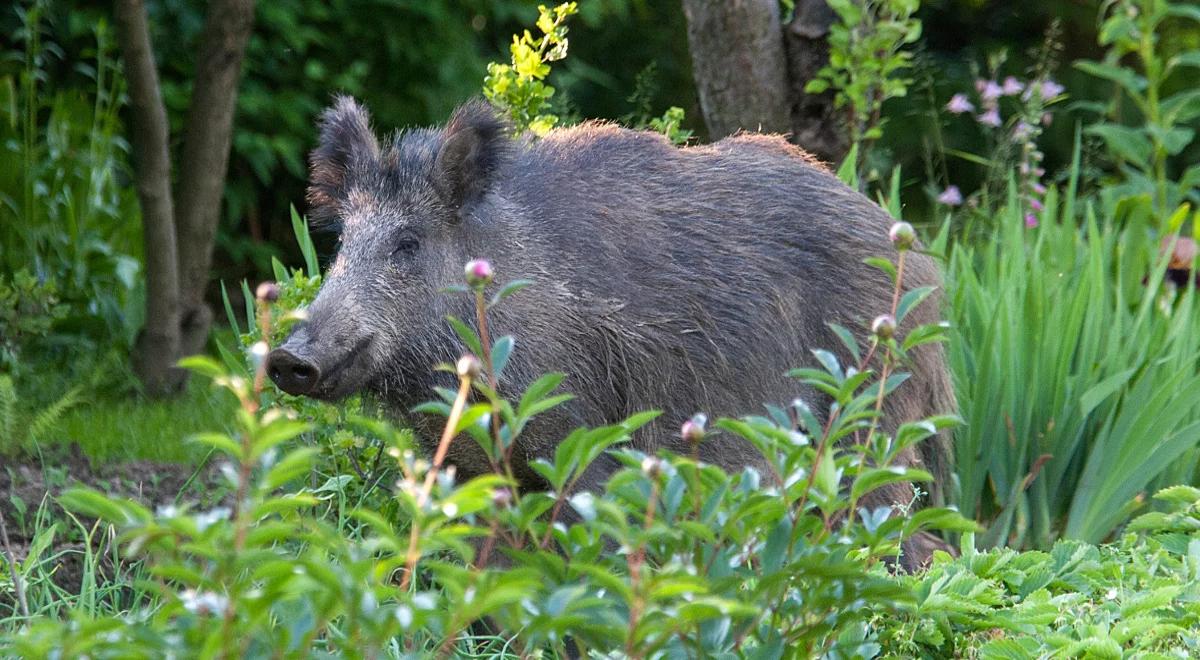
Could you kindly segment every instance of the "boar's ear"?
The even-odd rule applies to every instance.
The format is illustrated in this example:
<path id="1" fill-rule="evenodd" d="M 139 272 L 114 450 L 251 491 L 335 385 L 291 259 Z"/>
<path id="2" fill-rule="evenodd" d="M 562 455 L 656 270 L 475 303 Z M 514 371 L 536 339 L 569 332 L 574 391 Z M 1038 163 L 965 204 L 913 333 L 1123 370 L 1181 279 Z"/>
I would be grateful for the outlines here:
<path id="1" fill-rule="evenodd" d="M 436 189 L 445 202 L 456 211 L 484 193 L 491 185 L 510 148 L 509 125 L 501 119 L 490 105 L 480 99 L 461 105 L 452 115 L 443 132 L 443 139 L 435 161 L 432 180 Z"/>
<path id="2" fill-rule="evenodd" d="M 307 197 L 310 218 L 317 223 L 336 224 L 338 216 L 339 201 L 343 199 L 348 188 L 350 174 L 357 161 L 377 159 L 379 152 L 378 142 L 370 128 L 369 113 L 350 96 L 338 96 L 333 105 L 323 112 L 319 120 L 319 144 L 310 157 L 310 179 Z"/>

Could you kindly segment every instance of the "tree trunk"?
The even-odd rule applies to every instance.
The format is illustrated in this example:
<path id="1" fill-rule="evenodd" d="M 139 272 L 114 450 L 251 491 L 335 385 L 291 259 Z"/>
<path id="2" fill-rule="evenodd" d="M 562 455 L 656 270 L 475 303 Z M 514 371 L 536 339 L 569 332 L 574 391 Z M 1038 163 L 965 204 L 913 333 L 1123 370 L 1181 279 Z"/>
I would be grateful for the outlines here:
<path id="1" fill-rule="evenodd" d="M 838 164 L 848 148 L 843 126 L 834 112 L 832 91 L 815 95 L 804 92 L 805 86 L 829 60 L 828 33 L 835 16 L 824 0 L 796 0 L 794 14 L 785 29 L 781 21 L 778 0 L 683 0 L 694 76 L 699 94 L 701 109 L 712 140 L 718 139 L 739 130 L 790 133 L 792 141 L 825 161 Z"/>
<path id="2" fill-rule="evenodd" d="M 245 49 L 252 31 L 255 5 L 254 0 L 212 0 L 201 39 L 193 91 L 186 123 L 178 195 L 177 233 L 182 301 L 183 340 L 181 348 L 186 355 L 203 350 L 213 315 L 204 300 L 209 278 L 214 241 L 220 218 L 232 133 L 238 86 Z"/>
<path id="3" fill-rule="evenodd" d="M 789 115 L 787 69 L 778 0 L 683 0 L 693 72 L 705 121 L 711 138 L 715 140 L 739 131 L 786 132 L 790 128 Z"/>
<path id="4" fill-rule="evenodd" d="M 844 122 L 836 113 L 834 105 L 835 93 L 831 90 L 818 94 L 807 93 L 804 88 L 829 61 L 828 34 L 836 16 L 825 0 L 796 0 L 794 16 L 784 32 L 787 55 L 793 141 L 809 152 L 830 163 L 839 164 L 849 148 Z"/>
<path id="5" fill-rule="evenodd" d="M 142 212 L 144 253 L 146 277 L 146 320 L 135 347 L 133 359 L 135 370 L 150 394 L 161 395 L 177 390 L 185 377 L 174 365 L 179 357 L 180 337 L 180 303 L 174 213 L 172 204 L 168 122 L 162 99 L 142 0 L 116 0 L 115 11 L 118 38 L 123 57 L 133 123 L 131 135 L 137 189 Z"/>

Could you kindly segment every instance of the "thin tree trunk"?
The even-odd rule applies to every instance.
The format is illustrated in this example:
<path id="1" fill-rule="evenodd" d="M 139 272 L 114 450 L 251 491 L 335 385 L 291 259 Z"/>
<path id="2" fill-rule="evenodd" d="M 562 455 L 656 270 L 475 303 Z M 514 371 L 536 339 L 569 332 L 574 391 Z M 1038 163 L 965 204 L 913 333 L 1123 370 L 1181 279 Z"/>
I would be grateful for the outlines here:
<path id="1" fill-rule="evenodd" d="M 790 129 L 787 68 L 778 0 L 683 0 L 694 77 L 699 94 L 700 104 L 710 136 L 715 140 L 741 130 L 768 132 L 786 132 Z"/>
<path id="2" fill-rule="evenodd" d="M 136 183 L 142 214 L 144 254 L 146 274 L 146 320 L 135 347 L 134 367 L 149 393 L 159 395 L 174 391 L 183 381 L 183 375 L 174 366 L 179 356 L 180 338 L 180 298 L 169 150 L 169 128 L 163 103 L 143 4 L 141 0 L 117 0 L 115 4 L 116 24 L 130 100 L 134 128 L 130 132 L 134 158 Z"/>
<path id="3" fill-rule="evenodd" d="M 739 130 L 790 133 L 792 141 L 827 162 L 839 163 L 848 149 L 842 121 L 835 115 L 832 92 L 809 94 L 803 88 L 829 60 L 828 33 L 835 16 L 824 0 L 795 0 L 795 13 L 784 28 L 777 0 L 683 0 L 694 76 L 704 117 L 711 139 L 718 139 Z"/>
<path id="4" fill-rule="evenodd" d="M 252 31 L 255 5 L 254 0 L 212 0 L 201 39 L 193 91 L 187 118 L 178 190 L 178 247 L 181 289 L 183 297 L 183 352 L 190 353 L 201 351 L 208 334 L 213 315 L 204 300 L 210 273 L 214 240 L 219 221 L 231 143 L 238 84 L 245 50 Z"/>

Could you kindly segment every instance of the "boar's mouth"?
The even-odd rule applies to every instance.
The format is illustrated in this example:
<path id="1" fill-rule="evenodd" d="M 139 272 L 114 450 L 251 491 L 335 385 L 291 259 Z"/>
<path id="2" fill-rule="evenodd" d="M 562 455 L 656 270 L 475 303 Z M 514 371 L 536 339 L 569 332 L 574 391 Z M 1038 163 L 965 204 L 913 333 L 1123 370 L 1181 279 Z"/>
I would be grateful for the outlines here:
<path id="1" fill-rule="evenodd" d="M 268 357 L 267 370 L 269 377 L 284 391 L 290 394 L 329 401 L 334 401 L 350 395 L 359 390 L 367 379 L 364 375 L 368 370 L 364 364 L 368 358 L 372 337 L 368 336 L 359 340 L 350 348 L 335 355 L 330 355 L 304 344 L 294 346 L 290 339 L 283 346 L 271 352 Z"/>

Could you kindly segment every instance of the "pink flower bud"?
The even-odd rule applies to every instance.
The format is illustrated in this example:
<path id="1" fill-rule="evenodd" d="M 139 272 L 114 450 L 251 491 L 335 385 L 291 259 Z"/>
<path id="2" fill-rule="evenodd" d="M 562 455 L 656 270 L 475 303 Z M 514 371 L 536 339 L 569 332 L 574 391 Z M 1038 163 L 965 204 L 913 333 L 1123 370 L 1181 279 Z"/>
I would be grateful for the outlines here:
<path id="1" fill-rule="evenodd" d="M 681 437 L 690 444 L 697 444 L 704 438 L 706 431 L 705 427 L 707 420 L 706 416 L 702 413 L 698 413 L 690 419 L 684 422 L 681 428 Z"/>
<path id="2" fill-rule="evenodd" d="M 911 224 L 904 222 L 898 222 L 893 224 L 889 232 L 889 238 L 898 250 L 903 251 L 910 249 L 916 239 L 915 232 Z"/>
<path id="3" fill-rule="evenodd" d="M 256 293 L 256 298 L 261 302 L 266 302 L 270 303 L 278 300 L 280 293 L 279 286 L 275 283 L 270 281 L 266 281 L 257 286 Z"/>
<path id="4" fill-rule="evenodd" d="M 1031 213 L 1027 213 L 1025 216 L 1025 224 L 1027 228 L 1034 228 L 1038 226 L 1038 220 L 1035 214 Z"/>
<path id="5" fill-rule="evenodd" d="M 493 281 L 494 273 L 492 267 L 489 261 L 481 259 L 469 261 L 465 267 L 465 273 L 467 284 L 473 288 L 482 288 Z"/>

